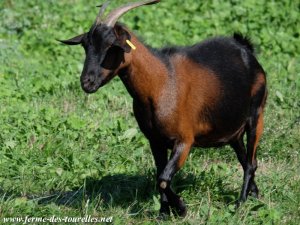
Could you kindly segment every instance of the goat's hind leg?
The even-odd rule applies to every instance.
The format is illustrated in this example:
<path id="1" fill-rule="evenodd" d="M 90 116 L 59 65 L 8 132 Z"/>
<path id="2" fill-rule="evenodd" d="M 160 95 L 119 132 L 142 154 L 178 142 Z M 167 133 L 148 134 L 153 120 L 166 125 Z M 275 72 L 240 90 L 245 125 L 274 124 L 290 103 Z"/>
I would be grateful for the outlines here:
<path id="1" fill-rule="evenodd" d="M 264 123 L 263 116 L 263 111 L 265 104 L 267 96 L 267 92 L 265 80 L 265 74 L 261 73 L 257 75 L 256 83 L 252 91 L 251 113 L 246 126 L 247 142 L 246 166 L 246 183 L 249 179 L 249 183 L 244 191 L 243 200 L 245 200 L 250 192 L 254 197 L 258 197 L 258 189 L 256 185 L 254 180 L 255 176 L 255 172 L 257 168 L 257 162 L 256 155 L 258 144 L 263 132 Z"/>
<path id="2" fill-rule="evenodd" d="M 239 201 L 237 202 L 237 206 L 239 206 L 240 202 L 241 202 L 245 201 L 247 196 L 249 192 L 252 193 L 253 197 L 258 197 L 258 193 L 259 191 L 255 182 L 254 179 L 253 179 L 249 181 L 247 179 L 247 169 L 248 171 L 247 164 L 247 154 L 245 146 L 243 140 L 243 135 L 236 140 L 232 142 L 231 143 L 231 147 L 234 149 L 238 159 L 242 166 L 244 173 L 244 179 L 242 188 Z"/>
<path id="3" fill-rule="evenodd" d="M 254 180 L 257 167 L 256 152 L 259 141 L 263 131 L 263 110 L 267 96 L 267 92 L 265 84 L 265 76 L 263 73 L 259 73 L 253 86 L 251 93 L 252 98 L 251 100 L 250 115 L 247 122 L 246 126 L 247 142 L 247 152 L 245 148 L 243 141 L 243 135 L 241 135 L 240 139 L 231 145 L 235 150 L 244 170 L 244 176 L 243 185 L 240 198 L 238 203 L 246 201 L 248 194 L 249 196 L 250 191 L 254 197 L 258 197 L 258 193 L 259 191 L 256 184 Z"/>
<path id="4" fill-rule="evenodd" d="M 259 191 L 256 184 L 254 179 L 255 177 L 255 172 L 257 168 L 256 150 L 257 148 L 258 142 L 262 134 L 263 126 L 263 114 L 262 112 L 257 116 L 251 118 L 248 125 L 246 129 L 247 135 L 247 152 L 243 142 L 242 137 L 238 140 L 230 145 L 234 148 L 234 149 L 240 162 L 242 165 L 244 171 L 244 175 L 243 184 L 239 201 L 238 206 L 241 202 L 245 202 L 250 192 L 254 197 L 258 197 L 258 193 Z"/>
<path id="5" fill-rule="evenodd" d="M 261 113 L 260 111 L 257 116 L 254 116 L 252 121 L 251 121 L 249 125 L 249 129 L 247 131 L 247 154 L 246 159 L 247 157 L 246 163 L 247 167 L 246 168 L 246 180 L 250 179 L 249 180 L 249 183 L 244 194 L 247 195 L 242 197 L 247 197 L 250 192 L 251 192 L 254 197 L 258 197 L 258 189 L 256 185 L 254 180 L 255 176 L 255 172 L 257 168 L 256 150 L 257 150 L 259 140 L 260 140 L 263 130 L 263 113 L 261 109 Z"/>

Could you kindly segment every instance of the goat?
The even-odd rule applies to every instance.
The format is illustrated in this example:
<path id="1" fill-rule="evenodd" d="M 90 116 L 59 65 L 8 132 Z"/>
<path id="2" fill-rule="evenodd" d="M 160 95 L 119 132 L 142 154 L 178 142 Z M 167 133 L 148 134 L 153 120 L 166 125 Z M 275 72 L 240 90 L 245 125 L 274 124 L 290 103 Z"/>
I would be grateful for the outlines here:
<path id="1" fill-rule="evenodd" d="M 243 168 L 244 175 L 242 188 L 238 204 L 245 202 L 249 193 L 258 198 L 259 191 L 254 179 L 257 167 L 256 150 L 263 131 L 263 112 L 267 95 L 265 72 L 255 57 L 253 46 L 250 40 L 240 34 L 236 34 L 232 37 L 219 37 L 210 39 L 201 43 L 186 47 L 168 47 L 160 49 L 153 49 L 144 45 L 128 28 L 117 22 L 122 15 L 134 8 L 159 2 L 159 0 L 148 0 L 141 2 L 131 3 L 116 9 L 109 13 L 107 17 L 103 18 L 103 13 L 107 6 L 107 2 L 102 6 L 93 25 L 88 32 L 61 42 L 68 45 L 76 45 L 81 44 L 85 50 L 86 58 L 80 80 L 82 88 L 86 93 L 94 93 L 118 74 L 133 99 L 133 110 L 140 129 L 149 141 L 157 170 L 157 184 L 160 195 L 160 215 L 170 215 L 171 211 L 176 215 L 183 217 L 187 214 L 187 208 L 182 198 L 173 191 L 170 187 L 173 176 L 184 164 L 192 147 L 214 147 L 229 145 L 233 148 Z M 245 132 L 247 136 L 247 146 L 245 147 L 243 139 Z M 168 160 L 168 149 L 172 149 L 170 157 Z"/>

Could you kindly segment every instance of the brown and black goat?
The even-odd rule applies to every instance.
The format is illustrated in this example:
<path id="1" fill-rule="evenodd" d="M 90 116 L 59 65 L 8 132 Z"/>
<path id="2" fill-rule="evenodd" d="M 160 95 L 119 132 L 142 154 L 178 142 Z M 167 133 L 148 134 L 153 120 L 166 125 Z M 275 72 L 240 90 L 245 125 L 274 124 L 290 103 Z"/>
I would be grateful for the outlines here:
<path id="1" fill-rule="evenodd" d="M 81 44 L 85 50 L 86 57 L 81 77 L 81 86 L 86 93 L 94 93 L 118 74 L 133 99 L 133 108 L 136 119 L 141 130 L 149 141 L 157 169 L 157 183 L 161 198 L 160 214 L 170 214 L 170 210 L 181 216 L 185 216 L 187 211 L 184 201 L 170 189 L 170 184 L 174 175 L 183 165 L 192 147 L 216 147 L 229 144 L 235 151 L 244 171 L 243 183 L 239 202 L 245 201 L 248 195 L 258 196 L 258 189 L 254 179 L 257 166 L 256 151 L 258 143 L 263 131 L 263 111 L 267 94 L 265 72 L 254 56 L 252 44 L 249 40 L 241 35 L 236 34 L 232 37 L 220 37 L 211 39 L 189 47 L 172 47 L 160 49 L 154 49 L 147 47 L 130 31 L 123 25 L 116 22 L 125 13 L 134 8 L 159 2 L 158 0 L 150 0 L 141 2 L 128 4 L 114 10 L 106 17 L 102 16 L 107 4 L 102 6 L 95 22 L 88 32 L 62 42 L 69 45 Z M 247 136 L 247 144 L 245 148 L 243 139 L 245 132 Z M 168 149 L 173 149 L 169 159 Z"/>

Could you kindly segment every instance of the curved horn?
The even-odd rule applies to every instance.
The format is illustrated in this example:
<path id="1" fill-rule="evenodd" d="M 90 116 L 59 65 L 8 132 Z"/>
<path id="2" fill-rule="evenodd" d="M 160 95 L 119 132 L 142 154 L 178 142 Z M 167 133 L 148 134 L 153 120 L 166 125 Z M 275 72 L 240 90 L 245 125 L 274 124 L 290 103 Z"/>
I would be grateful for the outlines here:
<path id="1" fill-rule="evenodd" d="M 96 26 L 100 24 L 103 18 L 102 17 L 106 9 L 110 2 L 109 0 L 107 1 L 102 5 L 96 7 L 101 7 L 95 21 L 95 24 Z"/>
<path id="2" fill-rule="evenodd" d="M 104 22 L 104 24 L 105 24 L 110 27 L 113 27 L 119 18 L 124 14 L 130 10 L 141 6 L 146 5 L 155 4 L 159 2 L 161 0 L 148 0 L 146 1 L 138 2 L 134 3 L 130 3 L 114 10 L 110 13 L 109 14 L 106 18 Z"/>

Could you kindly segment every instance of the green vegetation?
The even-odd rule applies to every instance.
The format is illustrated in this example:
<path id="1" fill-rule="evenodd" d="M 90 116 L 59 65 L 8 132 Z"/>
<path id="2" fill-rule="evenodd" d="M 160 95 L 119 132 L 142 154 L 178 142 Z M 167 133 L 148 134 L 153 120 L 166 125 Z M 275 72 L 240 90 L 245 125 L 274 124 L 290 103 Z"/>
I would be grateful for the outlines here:
<path id="1" fill-rule="evenodd" d="M 1 0 L 0 5 L 0 203 L 1 223 L 3 217 L 26 216 L 44 217 L 59 216 L 80 216 L 91 215 L 96 217 L 113 216 L 115 224 L 298 224 L 300 220 L 300 138 L 300 29 L 300 0 L 272 1 L 263 0 L 197 1 L 193 0 L 163 1 L 159 4 L 134 10 L 123 17 L 121 21 L 143 38 L 147 44 L 158 47 L 168 44 L 185 45 L 195 43 L 215 35 L 230 35 L 237 30 L 249 36 L 257 46 L 258 58 L 268 74 L 269 96 L 265 115 L 265 132 L 258 151 L 259 167 L 257 173 L 257 182 L 261 192 L 260 200 L 250 199 L 238 210 L 234 211 L 234 202 L 239 193 L 242 180 L 242 171 L 233 151 L 228 147 L 217 149 L 194 149 L 182 171 L 177 175 L 174 184 L 175 190 L 182 195 L 188 204 L 188 215 L 184 220 L 171 217 L 169 221 L 160 221 L 156 219 L 159 207 L 154 177 L 155 171 L 152 157 L 148 143 L 139 130 L 132 114 L 131 100 L 120 80 L 116 78 L 93 95 L 86 96 L 80 88 L 79 79 L 85 52 L 79 47 L 68 47 L 60 45 L 55 39 L 65 39 L 88 30 L 96 15 L 98 1 L 72 0 L 49 0 L 45 1 L 31 0 Z M 109 9 L 125 2 L 114 0 Z"/>

